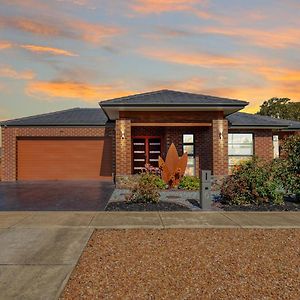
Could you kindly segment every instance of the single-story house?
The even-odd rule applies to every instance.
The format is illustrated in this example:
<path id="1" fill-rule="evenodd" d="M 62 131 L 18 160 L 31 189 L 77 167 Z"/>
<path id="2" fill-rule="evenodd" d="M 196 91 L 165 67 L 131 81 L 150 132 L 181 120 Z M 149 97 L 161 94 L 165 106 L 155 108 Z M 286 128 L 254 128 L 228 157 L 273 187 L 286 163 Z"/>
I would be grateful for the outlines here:
<path id="1" fill-rule="evenodd" d="M 240 112 L 248 103 L 244 101 L 168 90 L 162 90 L 113 99 L 100 102 L 100 108 L 76 108 L 6 121 L 2 122 L 2 181 L 31 180 L 100 180 L 117 178 L 140 172 L 146 163 L 157 166 L 159 154 L 164 158 L 170 145 L 174 143 L 180 155 L 184 152 L 189 153 L 187 174 L 196 175 L 203 169 L 211 170 L 214 176 L 223 176 L 228 174 L 233 165 L 254 155 L 269 160 L 279 155 L 279 144 L 281 139 L 287 135 L 300 133 L 300 122 L 284 120 Z"/>

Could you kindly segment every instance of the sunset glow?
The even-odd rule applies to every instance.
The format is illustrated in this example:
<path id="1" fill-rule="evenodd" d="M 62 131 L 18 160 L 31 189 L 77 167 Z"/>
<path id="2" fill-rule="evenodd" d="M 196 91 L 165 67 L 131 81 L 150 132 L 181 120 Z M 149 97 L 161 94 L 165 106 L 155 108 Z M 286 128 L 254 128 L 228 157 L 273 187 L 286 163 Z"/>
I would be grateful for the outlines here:
<path id="1" fill-rule="evenodd" d="M 1 4 L 0 21 L 0 119 L 12 118 L 79 106 L 84 107 L 97 107 L 98 101 L 130 94 L 161 89 L 172 89 L 239 99 L 249 101 L 248 112 L 256 112 L 263 101 L 273 97 L 288 97 L 295 101 L 300 101 L 300 34 L 299 1 L 294 0 L 282 1 L 266 0 L 262 1 L 165 0 L 130 0 L 126 1 L 70 0 L 2 0 Z"/>

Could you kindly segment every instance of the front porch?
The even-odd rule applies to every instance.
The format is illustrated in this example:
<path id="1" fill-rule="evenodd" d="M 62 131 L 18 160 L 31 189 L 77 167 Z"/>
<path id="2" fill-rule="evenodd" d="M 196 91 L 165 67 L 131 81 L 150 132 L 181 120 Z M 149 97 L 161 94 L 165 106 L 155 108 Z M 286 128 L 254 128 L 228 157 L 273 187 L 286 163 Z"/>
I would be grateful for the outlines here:
<path id="1" fill-rule="evenodd" d="M 199 176 L 201 170 L 207 169 L 212 170 L 213 176 L 223 176 L 228 174 L 228 125 L 226 120 L 222 119 L 212 120 L 209 122 L 172 122 L 149 123 L 135 122 L 129 119 L 116 120 L 116 177 L 131 175 L 140 172 L 147 162 L 154 167 L 158 167 L 158 158 L 159 154 L 164 160 L 171 144 L 174 143 L 180 156 L 186 151 L 189 157 L 187 171 L 187 175 L 192 175 Z"/>

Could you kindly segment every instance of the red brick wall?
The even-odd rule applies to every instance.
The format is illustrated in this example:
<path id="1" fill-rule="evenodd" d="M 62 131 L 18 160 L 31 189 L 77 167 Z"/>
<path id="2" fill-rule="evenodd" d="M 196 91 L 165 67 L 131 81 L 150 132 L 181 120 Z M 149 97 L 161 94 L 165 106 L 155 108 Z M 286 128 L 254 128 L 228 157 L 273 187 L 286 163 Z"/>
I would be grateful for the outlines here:
<path id="1" fill-rule="evenodd" d="M 162 122 L 186 122 L 184 123 L 193 122 L 209 122 L 214 119 L 223 119 L 224 117 L 223 111 L 206 111 L 208 112 L 200 111 L 162 111 L 122 111 L 119 112 L 120 118 L 130 119 L 133 122 L 155 122 L 159 123 Z"/>
<path id="2" fill-rule="evenodd" d="M 114 128 L 94 127 L 9 127 L 5 128 L 2 128 L 2 152 L 1 177 L 3 181 L 15 181 L 17 176 L 17 139 L 20 137 L 98 137 L 111 136 L 113 140 L 113 144 L 114 146 Z M 115 169 L 113 159 L 113 170 Z M 113 146 L 113 152 L 116 147 Z M 115 157 L 115 153 L 113 153 L 113 157 Z"/>

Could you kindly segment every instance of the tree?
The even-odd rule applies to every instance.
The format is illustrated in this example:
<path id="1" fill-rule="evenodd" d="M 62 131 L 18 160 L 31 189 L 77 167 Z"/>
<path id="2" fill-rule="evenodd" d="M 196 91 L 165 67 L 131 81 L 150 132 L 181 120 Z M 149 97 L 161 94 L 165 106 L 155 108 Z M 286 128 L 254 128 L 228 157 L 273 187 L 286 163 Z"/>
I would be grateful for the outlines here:
<path id="1" fill-rule="evenodd" d="M 263 103 L 260 107 L 260 111 L 256 114 L 269 116 L 282 119 L 286 119 L 300 121 L 300 102 L 293 102 L 288 98 L 278 98 L 274 97 L 264 102 Z"/>

